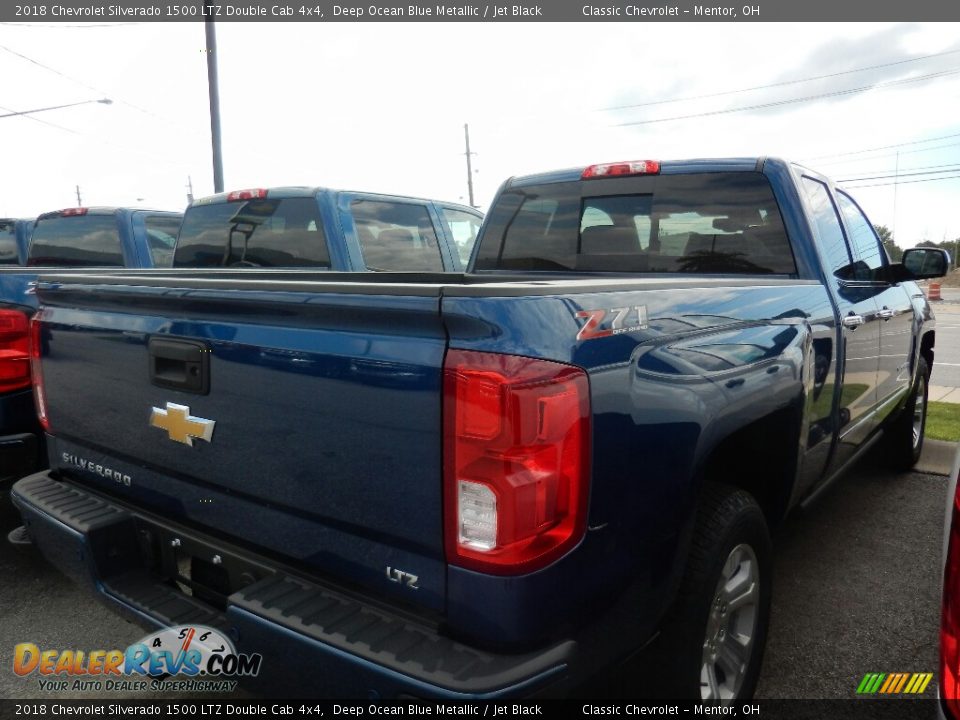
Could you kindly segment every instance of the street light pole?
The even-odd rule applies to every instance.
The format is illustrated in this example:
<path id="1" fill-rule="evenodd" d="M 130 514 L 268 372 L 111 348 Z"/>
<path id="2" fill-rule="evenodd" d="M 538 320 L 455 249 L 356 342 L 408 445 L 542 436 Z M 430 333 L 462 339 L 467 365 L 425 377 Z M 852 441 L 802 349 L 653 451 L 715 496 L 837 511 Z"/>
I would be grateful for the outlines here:
<path id="1" fill-rule="evenodd" d="M 104 97 L 103 99 L 89 100 L 73 103 L 46 107 L 24 111 L 14 112 L 4 114 L 0 114 L 0 118 L 19 116 L 41 112 L 65 108 L 94 103 L 110 105 L 113 101 Z"/>
<path id="2" fill-rule="evenodd" d="M 215 26 L 212 18 L 208 16 L 205 21 L 205 28 L 207 48 L 207 65 L 209 100 L 214 184 L 214 192 L 219 193 L 224 191 L 219 102 L 218 74 L 217 70 Z"/>

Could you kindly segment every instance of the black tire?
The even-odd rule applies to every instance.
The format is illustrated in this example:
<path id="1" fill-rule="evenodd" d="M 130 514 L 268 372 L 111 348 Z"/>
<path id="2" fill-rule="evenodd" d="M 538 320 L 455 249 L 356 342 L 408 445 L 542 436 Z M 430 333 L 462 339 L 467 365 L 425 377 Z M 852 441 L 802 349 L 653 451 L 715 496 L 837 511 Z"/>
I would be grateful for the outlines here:
<path id="1" fill-rule="evenodd" d="M 709 685 L 701 681 L 712 671 L 715 681 L 713 692 L 719 691 L 717 700 L 728 702 L 752 697 L 758 680 L 766 638 L 772 587 L 772 550 L 770 536 L 762 510 L 750 493 L 726 485 L 708 483 L 703 490 L 687 566 L 676 601 L 662 630 L 659 646 L 663 655 L 661 691 L 674 697 L 711 701 Z M 732 595 L 747 596 L 747 586 L 752 586 L 756 595 L 754 602 L 731 612 L 724 602 L 724 588 L 737 590 Z M 736 644 L 742 649 L 739 675 L 724 668 L 732 660 L 726 648 Z M 707 656 L 717 648 L 721 657 L 713 661 Z M 721 585 L 721 577 L 729 578 L 725 586 Z M 751 563 L 755 577 L 749 577 Z M 744 648 L 743 639 L 750 637 Z"/>
<path id="2" fill-rule="evenodd" d="M 928 393 L 929 369 L 925 360 L 921 357 L 918 364 L 916 379 L 903 409 L 887 430 L 887 446 L 889 459 L 894 468 L 900 471 L 910 470 L 919 460 L 923 447 L 927 409 Z"/>

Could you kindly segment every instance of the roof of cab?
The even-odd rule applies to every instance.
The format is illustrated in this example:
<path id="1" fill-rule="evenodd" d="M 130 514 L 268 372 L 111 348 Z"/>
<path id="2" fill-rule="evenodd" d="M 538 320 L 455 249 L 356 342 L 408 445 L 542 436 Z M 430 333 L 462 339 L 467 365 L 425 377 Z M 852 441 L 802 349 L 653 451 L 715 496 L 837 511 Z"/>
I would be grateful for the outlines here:
<path id="1" fill-rule="evenodd" d="M 312 197 L 321 192 L 348 193 L 389 200 L 418 201 L 438 204 L 483 215 L 481 210 L 463 204 L 442 200 L 411 196 L 387 194 L 357 190 L 342 190 L 321 186 L 279 186 L 275 187 L 261 188 L 266 191 L 266 200 L 271 198 L 278 199 L 304 197 Z M 229 202 L 228 198 L 231 194 L 245 190 L 233 190 L 195 199 L 191 206 L 218 204 Z"/>
<path id="2" fill-rule="evenodd" d="M 56 210 L 43 213 L 38 216 L 37 220 L 60 216 L 67 217 L 77 217 L 85 215 L 109 215 L 121 212 L 160 214 L 182 216 L 183 212 L 150 208 L 136 207 L 104 206 L 93 206 L 84 208 L 63 208 Z M 75 214 L 69 212 L 82 209 L 86 211 L 81 214 L 79 213 Z M 68 215 L 63 215 L 66 211 Z"/>

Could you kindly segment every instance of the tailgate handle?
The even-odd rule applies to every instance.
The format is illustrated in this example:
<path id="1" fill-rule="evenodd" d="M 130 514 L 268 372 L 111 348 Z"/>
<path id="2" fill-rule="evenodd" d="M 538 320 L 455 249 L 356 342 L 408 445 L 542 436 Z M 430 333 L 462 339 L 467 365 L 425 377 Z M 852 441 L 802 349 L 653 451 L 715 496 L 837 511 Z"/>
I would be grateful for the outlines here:
<path id="1" fill-rule="evenodd" d="M 198 341 L 162 338 L 150 338 L 148 345 L 150 381 L 154 386 L 179 390 L 206 395 L 209 391 L 209 368 L 210 348 Z"/>

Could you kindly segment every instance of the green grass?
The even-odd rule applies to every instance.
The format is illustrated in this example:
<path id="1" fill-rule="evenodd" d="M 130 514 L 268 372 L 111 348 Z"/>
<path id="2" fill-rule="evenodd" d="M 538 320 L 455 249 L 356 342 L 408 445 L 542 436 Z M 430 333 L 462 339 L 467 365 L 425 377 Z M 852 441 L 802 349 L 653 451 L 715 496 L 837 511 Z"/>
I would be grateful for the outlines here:
<path id="1" fill-rule="evenodd" d="M 925 437 L 956 442 L 960 441 L 960 404 L 937 402 L 930 402 L 928 406 L 925 433 Z"/>

